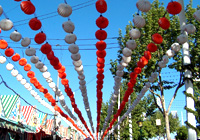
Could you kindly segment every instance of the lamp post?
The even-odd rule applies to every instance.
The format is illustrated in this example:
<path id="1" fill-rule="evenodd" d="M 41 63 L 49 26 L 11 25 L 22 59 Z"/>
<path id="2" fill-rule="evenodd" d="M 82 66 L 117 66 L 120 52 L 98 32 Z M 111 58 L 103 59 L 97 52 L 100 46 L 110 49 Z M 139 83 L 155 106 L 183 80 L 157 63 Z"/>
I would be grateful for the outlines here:
<path id="1" fill-rule="evenodd" d="M 139 140 L 143 140 L 142 135 L 142 130 L 143 122 L 144 121 L 140 120 L 138 121 L 137 122 L 137 123 L 140 129 L 140 133 Z"/>

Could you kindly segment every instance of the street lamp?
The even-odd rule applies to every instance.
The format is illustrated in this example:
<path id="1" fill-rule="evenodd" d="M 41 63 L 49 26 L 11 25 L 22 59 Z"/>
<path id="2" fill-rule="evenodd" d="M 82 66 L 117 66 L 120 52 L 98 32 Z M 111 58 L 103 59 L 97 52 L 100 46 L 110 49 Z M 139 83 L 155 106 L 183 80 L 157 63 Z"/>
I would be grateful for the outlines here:
<path id="1" fill-rule="evenodd" d="M 139 140 L 143 140 L 142 135 L 142 130 L 143 122 L 144 121 L 140 120 L 138 121 L 137 122 L 137 123 L 140 128 L 140 133 Z"/>

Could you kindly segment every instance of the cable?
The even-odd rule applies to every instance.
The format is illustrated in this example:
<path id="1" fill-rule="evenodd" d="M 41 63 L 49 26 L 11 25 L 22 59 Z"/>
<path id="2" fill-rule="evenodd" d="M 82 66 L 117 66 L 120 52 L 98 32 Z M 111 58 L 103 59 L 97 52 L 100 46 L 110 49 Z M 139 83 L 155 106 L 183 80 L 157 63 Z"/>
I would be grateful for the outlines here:
<path id="1" fill-rule="evenodd" d="M 36 108 L 28 102 L 22 97 L 14 90 L 8 86 L 6 82 L 4 81 L 2 76 L 0 75 L 1 80 L 2 78 L 2 84 L 3 82 L 5 86 L 12 91 L 18 96 L 26 103 L 31 106 L 35 109 L 38 110 L 38 111 L 51 116 L 55 116 L 53 114 L 49 114 L 42 111 Z"/>

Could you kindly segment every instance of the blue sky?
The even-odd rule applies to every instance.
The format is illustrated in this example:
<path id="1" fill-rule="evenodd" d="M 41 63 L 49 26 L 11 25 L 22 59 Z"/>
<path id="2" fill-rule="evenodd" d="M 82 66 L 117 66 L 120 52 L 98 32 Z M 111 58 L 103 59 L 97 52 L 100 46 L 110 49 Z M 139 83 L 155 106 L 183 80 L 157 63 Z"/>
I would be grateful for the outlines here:
<path id="1" fill-rule="evenodd" d="M 82 49 L 94 49 L 92 50 L 80 50 L 81 60 L 83 61 L 84 71 L 86 77 L 88 96 L 95 129 L 96 127 L 96 73 L 96 48 L 94 44 L 98 41 L 95 38 L 95 33 L 98 28 L 95 23 L 100 14 L 96 11 L 94 3 L 97 2 L 94 0 L 78 0 L 74 1 L 67 1 L 69 5 L 71 5 L 74 10 L 70 18 L 75 25 L 75 29 L 74 34 L 76 34 L 78 39 L 75 43 Z M 82 112 L 83 116 L 87 122 L 90 127 L 82 99 L 81 93 L 79 89 L 78 76 L 73 66 L 69 51 L 67 50 L 68 46 L 63 39 L 67 34 L 62 28 L 62 23 L 68 19 L 58 15 L 56 11 L 59 4 L 64 2 L 64 0 L 44 0 L 40 1 L 32 0 L 32 1 L 36 8 L 36 14 L 42 23 L 42 29 L 47 36 L 47 40 L 53 47 L 56 56 L 58 56 L 62 64 L 66 66 L 67 79 L 69 79 L 69 84 L 72 90 L 76 92 L 75 97 L 78 107 Z M 117 37 L 119 29 L 122 29 L 122 33 L 124 34 L 125 28 L 129 21 L 132 21 L 132 15 L 137 12 L 135 0 L 128 0 L 124 1 L 118 0 L 113 1 L 107 1 L 108 7 L 108 11 L 103 16 L 107 17 L 109 21 L 109 26 L 105 29 L 108 34 L 108 38 Z M 21 33 L 23 37 L 27 37 L 34 38 L 35 34 L 39 32 L 31 30 L 28 25 L 29 20 L 35 16 L 33 15 L 26 15 L 21 11 L 19 2 L 5 0 L 0 2 L 0 4 L 3 8 L 8 18 L 14 22 L 14 27 Z M 119 46 L 116 39 L 107 39 L 106 41 L 109 45 L 106 47 L 114 47 L 111 49 L 107 49 L 107 54 L 105 64 L 109 64 L 105 66 L 105 75 L 103 93 L 103 101 L 108 101 L 114 84 L 113 78 L 109 70 L 110 66 L 109 63 L 111 59 L 116 59 Z M 49 111 L 38 103 L 22 85 L 17 82 L 16 78 L 11 76 L 9 71 L 7 71 L 4 64 L 0 66 L 0 72 L 6 82 L 10 86 L 24 98 L 33 105 L 37 105 L 38 108 L 49 113 Z M 15 51 L 26 58 L 31 65 L 30 58 L 24 55 L 25 49 L 21 47 L 20 43 L 15 43 L 8 38 L 10 34 L 14 29 L 7 31 L 3 31 L 0 35 L 4 39 L 9 42 L 9 46 L 13 47 Z M 171 110 L 178 110 L 179 117 L 181 117 L 181 112 L 183 109 L 185 102 L 185 97 L 182 92 L 179 92 L 177 98 L 173 104 Z M 48 69 L 55 83 L 56 81 L 57 73 L 53 68 L 38 49 L 36 54 L 40 57 L 41 61 L 47 65 Z M 32 66 L 32 70 L 36 72 L 36 76 L 45 87 L 49 87 L 48 86 L 40 71 Z M 178 75 L 173 70 L 172 77 L 169 76 L 169 71 L 165 69 L 164 74 L 165 78 L 178 79 Z M 0 94 L 14 94 L 1 85 L 0 86 Z M 36 44 L 32 38 L 30 47 L 40 48 L 42 45 L 34 45 Z M 169 91 L 166 95 L 170 94 L 166 98 L 167 105 L 170 100 L 172 91 Z M 16 63 L 17 68 L 25 76 L 27 75 L 20 66 Z M 70 101 L 66 95 L 66 104 L 71 108 Z M 186 120 L 186 114 L 183 110 L 183 119 Z M 60 83 L 60 88 L 64 94 L 63 87 Z M 197 0 L 194 0 L 194 5 L 197 5 Z M 165 5 L 170 1 L 164 0 Z M 5 18 L 2 14 L 0 20 Z M 4 51 L 0 49 L 0 53 L 4 53 Z M 53 96 L 53 92 L 49 88 L 50 92 Z M 46 15 L 46 14 L 54 12 L 53 14 Z M 190 0 L 186 0 L 186 4 Z M 61 46 L 56 46 L 58 44 Z M 40 16 L 45 15 L 47 16 Z"/>

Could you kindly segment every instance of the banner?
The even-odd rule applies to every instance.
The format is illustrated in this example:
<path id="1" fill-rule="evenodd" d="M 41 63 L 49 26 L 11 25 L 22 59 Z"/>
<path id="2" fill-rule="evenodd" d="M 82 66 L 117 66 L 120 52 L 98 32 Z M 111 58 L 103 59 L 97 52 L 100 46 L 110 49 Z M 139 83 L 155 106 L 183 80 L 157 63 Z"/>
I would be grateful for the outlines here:
<path id="1" fill-rule="evenodd" d="M 34 110 L 35 109 L 31 106 L 22 106 L 22 112 L 25 119 L 28 125 L 30 123 Z"/>
<path id="2" fill-rule="evenodd" d="M 12 111 L 15 106 L 15 105 L 19 98 L 19 96 L 15 95 L 1 95 L 1 101 L 4 112 L 5 117 L 8 118 L 10 115 Z"/>

